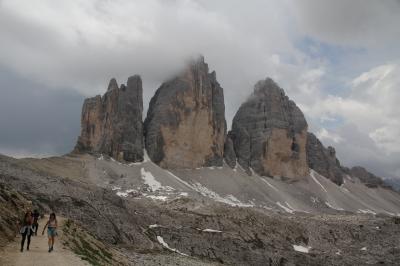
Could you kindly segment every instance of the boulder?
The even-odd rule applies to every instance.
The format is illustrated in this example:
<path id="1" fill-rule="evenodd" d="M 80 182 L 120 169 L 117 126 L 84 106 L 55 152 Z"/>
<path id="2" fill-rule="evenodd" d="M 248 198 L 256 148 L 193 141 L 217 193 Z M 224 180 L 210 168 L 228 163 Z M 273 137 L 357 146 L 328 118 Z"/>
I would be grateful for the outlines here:
<path id="1" fill-rule="evenodd" d="M 308 133 L 307 140 L 307 161 L 309 167 L 317 172 L 321 175 L 329 179 L 336 184 L 339 185 L 343 184 L 343 179 L 345 174 L 341 166 L 339 161 L 336 157 L 336 152 L 334 148 L 330 146 L 326 149 L 316 136 L 312 133 Z"/>
<path id="2" fill-rule="evenodd" d="M 118 86 L 117 82 L 114 78 L 110 80 L 107 92 L 102 96 L 99 95 L 85 100 L 82 108 L 81 125 L 81 134 L 78 139 L 74 152 L 79 152 L 100 153 L 108 155 L 119 161 L 139 162 L 143 160 L 143 130 L 142 115 L 143 111 L 142 86 L 142 81 L 140 76 L 136 75 L 128 78 L 127 85 Z"/>
<path id="3" fill-rule="evenodd" d="M 152 161 L 164 168 L 194 168 L 206 166 L 222 166 L 225 136 L 226 132 L 225 111 L 223 90 L 217 81 L 215 72 L 209 73 L 208 65 L 204 61 L 204 57 L 192 61 L 181 74 L 162 84 L 150 102 L 147 118 L 144 123 L 145 131 L 145 145 L 149 156 Z"/>
<path id="4" fill-rule="evenodd" d="M 306 158 L 306 152 L 307 130 L 308 126 L 303 114 L 293 101 L 289 100 L 284 91 L 272 79 L 268 78 L 258 82 L 255 86 L 253 94 L 243 103 L 234 117 L 232 125 L 232 129 L 229 134 L 233 142 L 234 149 L 239 164 L 246 170 L 253 170 L 258 174 L 264 176 L 277 176 L 290 178 L 303 177 L 309 174 L 309 170 Z"/>

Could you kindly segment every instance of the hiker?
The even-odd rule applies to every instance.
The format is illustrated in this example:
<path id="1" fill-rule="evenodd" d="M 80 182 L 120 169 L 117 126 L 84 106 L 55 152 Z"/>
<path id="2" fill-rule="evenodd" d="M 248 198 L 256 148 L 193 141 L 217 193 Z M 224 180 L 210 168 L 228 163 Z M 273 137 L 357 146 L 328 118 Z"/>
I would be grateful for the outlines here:
<path id="1" fill-rule="evenodd" d="M 35 209 L 32 215 L 33 219 L 34 235 L 37 236 L 38 226 L 39 228 L 38 220 L 40 216 L 40 215 L 37 209 Z"/>
<path id="2" fill-rule="evenodd" d="M 27 240 L 27 246 L 26 250 L 29 251 L 29 248 L 31 240 L 31 236 L 33 233 L 32 225 L 33 221 L 32 217 L 32 213 L 29 209 L 25 214 L 21 224 L 20 231 L 21 236 L 22 234 L 21 247 L 20 251 L 23 252 L 24 245 L 26 238 Z"/>
<path id="3" fill-rule="evenodd" d="M 57 235 L 57 226 L 58 226 L 56 217 L 55 213 L 51 213 L 49 219 L 43 229 L 42 234 L 43 235 L 46 228 L 47 226 L 48 242 L 49 248 L 48 252 L 54 251 L 53 250 L 55 236 Z"/>

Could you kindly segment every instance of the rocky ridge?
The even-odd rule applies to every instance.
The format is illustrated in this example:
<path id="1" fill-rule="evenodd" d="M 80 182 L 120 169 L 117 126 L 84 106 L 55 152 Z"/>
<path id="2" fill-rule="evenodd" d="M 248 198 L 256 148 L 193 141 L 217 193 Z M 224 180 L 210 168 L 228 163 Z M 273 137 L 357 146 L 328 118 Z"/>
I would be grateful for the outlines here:
<path id="1" fill-rule="evenodd" d="M 134 76 L 129 78 L 126 86 L 119 87 L 115 79 L 111 79 L 107 91 L 104 95 L 86 99 L 82 109 L 81 132 L 74 152 L 102 153 L 120 161 L 141 162 L 143 158 L 145 146 L 151 160 L 164 168 L 173 169 L 182 168 L 191 169 L 210 166 L 222 166 L 222 158 L 233 169 L 238 162 L 250 175 L 254 172 L 262 176 L 277 176 L 285 178 L 300 178 L 308 175 L 309 169 L 313 169 L 338 185 L 342 184 L 344 175 L 354 175 L 370 186 L 385 186 L 379 177 L 361 170 L 357 167 L 353 169 L 347 169 L 341 166 L 333 147 L 325 148 L 315 135 L 307 132 L 307 123 L 302 112 L 296 105 L 273 80 L 268 78 L 257 83 L 251 96 L 241 106 L 233 119 L 232 130 L 226 135 L 225 113 L 223 90 L 216 79 L 215 71 L 210 73 L 203 56 L 191 61 L 181 74 L 162 84 L 151 100 L 147 116 L 143 127 L 142 118 L 143 105 L 142 94 L 142 82 L 140 76 Z"/>
<path id="2" fill-rule="evenodd" d="M 336 184 L 339 185 L 343 184 L 343 181 L 345 173 L 342 168 L 339 161 L 336 157 L 336 152 L 334 148 L 330 146 L 326 148 L 323 145 L 316 136 L 312 133 L 308 133 L 307 140 L 307 159 L 309 167 L 325 177 L 329 179 Z"/>
<path id="3" fill-rule="evenodd" d="M 386 187 L 390 187 L 389 186 L 385 184 L 381 178 L 371 173 L 364 168 L 360 166 L 356 166 L 349 169 L 344 169 L 348 174 L 352 176 L 357 178 L 367 186 L 372 188 L 380 186 Z"/>

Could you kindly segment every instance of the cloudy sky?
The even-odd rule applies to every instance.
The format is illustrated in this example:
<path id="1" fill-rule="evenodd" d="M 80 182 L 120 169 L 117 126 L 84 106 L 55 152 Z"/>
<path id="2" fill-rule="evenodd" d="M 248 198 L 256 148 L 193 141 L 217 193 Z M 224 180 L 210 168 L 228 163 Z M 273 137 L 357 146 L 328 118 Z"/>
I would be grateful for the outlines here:
<path id="1" fill-rule="evenodd" d="M 109 79 L 114 76 L 122 84 L 130 75 L 139 74 L 143 77 L 145 106 L 161 82 L 181 68 L 187 58 L 202 53 L 212 69 L 216 70 L 218 79 L 225 91 L 226 116 L 228 125 L 239 106 L 251 92 L 255 82 L 268 76 L 276 80 L 303 110 L 309 122 L 310 131 L 316 133 L 325 145 L 334 145 L 342 163 L 347 166 L 362 165 L 377 174 L 387 177 L 400 177 L 400 51 L 400 0 L 377 1 L 373 0 L 284 0 L 280 1 L 202 0 L 75 0 L 66 1 L 43 0 L 0 0 L 0 153 L 18 157 L 62 154 L 71 150 L 79 133 L 81 106 L 84 98 L 105 92 Z"/>

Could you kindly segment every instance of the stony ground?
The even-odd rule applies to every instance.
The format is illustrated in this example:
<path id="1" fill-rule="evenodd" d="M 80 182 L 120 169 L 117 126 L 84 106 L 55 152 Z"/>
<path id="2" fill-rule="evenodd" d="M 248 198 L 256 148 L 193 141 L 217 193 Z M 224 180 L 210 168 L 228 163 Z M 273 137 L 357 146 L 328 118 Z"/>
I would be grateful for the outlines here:
<path id="1" fill-rule="evenodd" d="M 111 190 L 81 179 L 60 177 L 44 171 L 23 167 L 18 163 L 10 162 L 3 165 L 0 175 L 0 184 L 7 184 L 20 192 L 36 206 L 47 211 L 53 210 L 72 221 L 66 230 L 77 230 L 67 235 L 81 235 L 66 240 L 66 246 L 89 261 L 93 259 L 101 265 L 112 258 L 123 265 L 314 265 L 362 265 L 373 264 L 395 265 L 400 259 L 400 221 L 393 217 L 367 214 L 363 215 L 350 213 L 332 214 L 283 213 L 265 209 L 234 207 L 221 203 L 188 197 L 164 202 L 141 197 L 119 197 Z"/>

